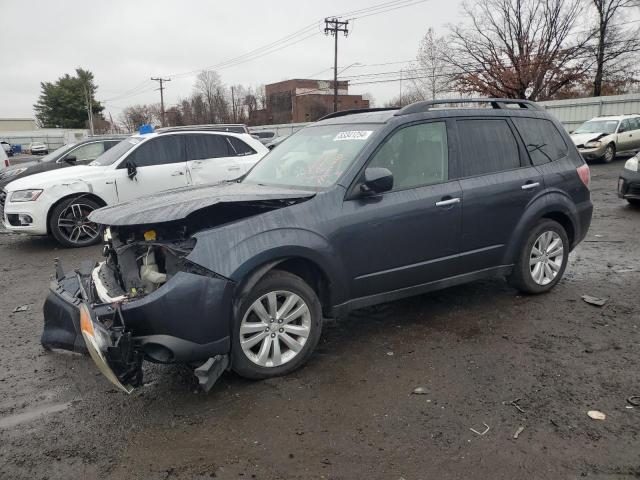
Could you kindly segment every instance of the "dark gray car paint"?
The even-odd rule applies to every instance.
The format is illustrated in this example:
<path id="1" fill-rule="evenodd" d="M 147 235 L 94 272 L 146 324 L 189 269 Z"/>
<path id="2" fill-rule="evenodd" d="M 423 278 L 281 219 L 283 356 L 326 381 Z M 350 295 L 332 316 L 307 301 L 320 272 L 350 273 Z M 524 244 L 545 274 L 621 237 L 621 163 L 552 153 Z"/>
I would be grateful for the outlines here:
<path id="1" fill-rule="evenodd" d="M 372 136 L 359 155 L 333 188 L 316 193 L 313 199 L 196 233 L 197 244 L 187 259 L 238 283 L 265 263 L 292 257 L 304 259 L 314 264 L 328 280 L 330 305 L 375 303 L 391 292 L 400 296 L 417 293 L 414 287 L 429 288 L 448 278 L 461 282 L 476 275 L 506 274 L 513 263 L 519 246 L 535 221 L 548 212 L 559 212 L 570 220 L 574 246 L 585 234 L 591 210 L 588 191 L 574 169 L 584 163 L 569 137 L 556 120 L 551 118 L 568 145 L 568 158 L 533 168 L 525 150 L 522 168 L 401 191 L 393 191 L 366 198 L 359 196 L 357 186 L 365 165 L 386 138 L 398 128 L 414 123 L 445 119 L 449 125 L 457 118 L 483 118 L 519 116 L 550 119 L 546 112 L 531 110 L 513 110 L 465 109 L 427 112 L 396 116 L 391 112 L 364 113 L 324 120 L 323 124 L 384 123 Z M 188 189 L 157 198 L 131 202 L 124 207 L 109 207 L 93 213 L 92 220 L 106 224 L 125 225 L 183 218 L 201 208 L 221 202 L 299 197 L 300 193 L 283 188 L 234 185 Z M 449 154 L 450 176 L 456 178 L 461 170 L 454 138 Z M 435 202 L 462 194 L 462 203 L 450 209 L 435 209 Z M 533 192 L 521 191 L 521 185 L 532 181 L 541 183 Z"/>

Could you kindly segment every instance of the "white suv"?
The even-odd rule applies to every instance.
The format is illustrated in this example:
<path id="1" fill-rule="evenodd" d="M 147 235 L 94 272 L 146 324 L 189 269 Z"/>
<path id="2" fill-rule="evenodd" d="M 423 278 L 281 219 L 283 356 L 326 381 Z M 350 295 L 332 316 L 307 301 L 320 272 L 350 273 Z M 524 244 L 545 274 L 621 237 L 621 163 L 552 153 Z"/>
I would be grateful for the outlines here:
<path id="1" fill-rule="evenodd" d="M 247 134 L 179 128 L 174 130 L 168 129 L 154 133 L 135 135 L 117 144 L 88 165 L 76 166 L 33 175 L 9 183 L 0 194 L 0 215 L 4 206 L 4 227 L 11 231 L 42 235 L 48 233 L 64 246 L 73 247 L 87 246 L 101 241 L 101 228 L 86 218 L 95 209 L 165 190 L 207 183 L 214 183 L 240 177 L 268 152 L 267 148 Z"/>

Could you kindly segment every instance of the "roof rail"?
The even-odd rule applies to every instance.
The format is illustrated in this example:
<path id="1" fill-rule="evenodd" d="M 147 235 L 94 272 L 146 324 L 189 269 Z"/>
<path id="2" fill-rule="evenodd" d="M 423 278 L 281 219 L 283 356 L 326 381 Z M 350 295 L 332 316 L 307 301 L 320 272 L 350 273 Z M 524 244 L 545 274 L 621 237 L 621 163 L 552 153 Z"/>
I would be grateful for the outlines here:
<path id="1" fill-rule="evenodd" d="M 194 125 L 182 126 L 164 127 L 155 129 L 155 132 L 160 134 L 163 133 L 181 131 L 215 131 L 235 133 L 247 133 L 248 129 L 245 124 L 205 124 L 201 125 Z"/>
<path id="2" fill-rule="evenodd" d="M 334 118 L 360 113 L 375 112 L 394 110 L 399 109 L 396 107 L 381 107 L 379 108 L 370 108 L 356 109 L 344 110 L 330 113 L 317 120 L 319 121 Z"/>
<path id="3" fill-rule="evenodd" d="M 439 105 L 470 103 L 489 103 L 493 109 L 503 109 L 505 104 L 516 104 L 525 109 L 540 110 L 544 110 L 541 106 L 534 102 L 529 100 L 521 99 L 495 98 L 457 98 L 455 99 L 447 99 L 424 101 L 417 102 L 404 107 L 394 114 L 397 116 L 411 114 L 415 113 L 426 112 Z"/>

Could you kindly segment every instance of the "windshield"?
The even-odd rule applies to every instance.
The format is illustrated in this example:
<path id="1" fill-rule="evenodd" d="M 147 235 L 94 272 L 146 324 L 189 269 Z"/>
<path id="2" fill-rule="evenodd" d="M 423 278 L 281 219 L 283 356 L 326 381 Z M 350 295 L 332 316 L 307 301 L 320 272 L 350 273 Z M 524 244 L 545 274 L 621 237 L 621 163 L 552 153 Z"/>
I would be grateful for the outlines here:
<path id="1" fill-rule="evenodd" d="M 98 157 L 88 165 L 92 166 L 107 166 L 113 164 L 127 152 L 140 142 L 142 141 L 142 137 L 129 137 L 114 146 Z"/>
<path id="2" fill-rule="evenodd" d="M 584 123 L 577 129 L 573 132 L 578 134 L 585 133 L 606 133 L 608 134 L 615 133 L 619 122 L 618 120 L 592 120 Z"/>
<path id="3" fill-rule="evenodd" d="M 362 149 L 370 135 L 381 126 L 374 124 L 344 124 L 306 127 L 285 140 L 260 161 L 249 173 L 244 181 L 250 183 L 297 187 L 326 188 L 334 184 L 353 161 L 356 156 Z"/>
<path id="4" fill-rule="evenodd" d="M 65 153 L 73 148 L 77 143 L 70 143 L 65 145 L 64 145 L 49 153 L 40 159 L 41 162 L 47 162 L 54 161 L 58 159 Z"/>

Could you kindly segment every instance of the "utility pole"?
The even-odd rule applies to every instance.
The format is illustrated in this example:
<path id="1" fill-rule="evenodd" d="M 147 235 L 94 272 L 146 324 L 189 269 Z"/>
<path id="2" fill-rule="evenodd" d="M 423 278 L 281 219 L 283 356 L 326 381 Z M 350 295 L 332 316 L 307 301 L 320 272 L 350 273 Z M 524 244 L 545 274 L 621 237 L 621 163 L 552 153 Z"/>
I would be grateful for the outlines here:
<path id="1" fill-rule="evenodd" d="M 327 36 L 330 32 L 334 37 L 334 106 L 333 111 L 337 113 L 338 99 L 338 72 L 337 68 L 338 48 L 338 33 L 343 31 L 345 38 L 348 34 L 348 20 L 344 21 L 341 21 L 337 18 L 325 18 L 325 27 L 324 32 Z"/>
<path id="2" fill-rule="evenodd" d="M 93 120 L 92 103 L 90 93 L 90 91 L 85 84 L 83 87 L 85 95 L 86 106 L 87 110 L 89 124 L 90 130 L 92 137 L 94 134 L 94 127 Z"/>
<path id="3" fill-rule="evenodd" d="M 159 86 L 161 101 L 161 124 L 163 128 L 165 125 L 165 113 L 164 106 L 163 91 L 164 89 L 163 82 L 167 82 L 171 81 L 170 79 L 156 78 L 151 77 L 151 81 L 158 81 L 160 86 Z"/>
<path id="4" fill-rule="evenodd" d="M 403 107 L 402 98 L 402 81 L 403 71 L 401 68 L 400 73 L 399 94 L 399 107 L 401 108 Z"/>

